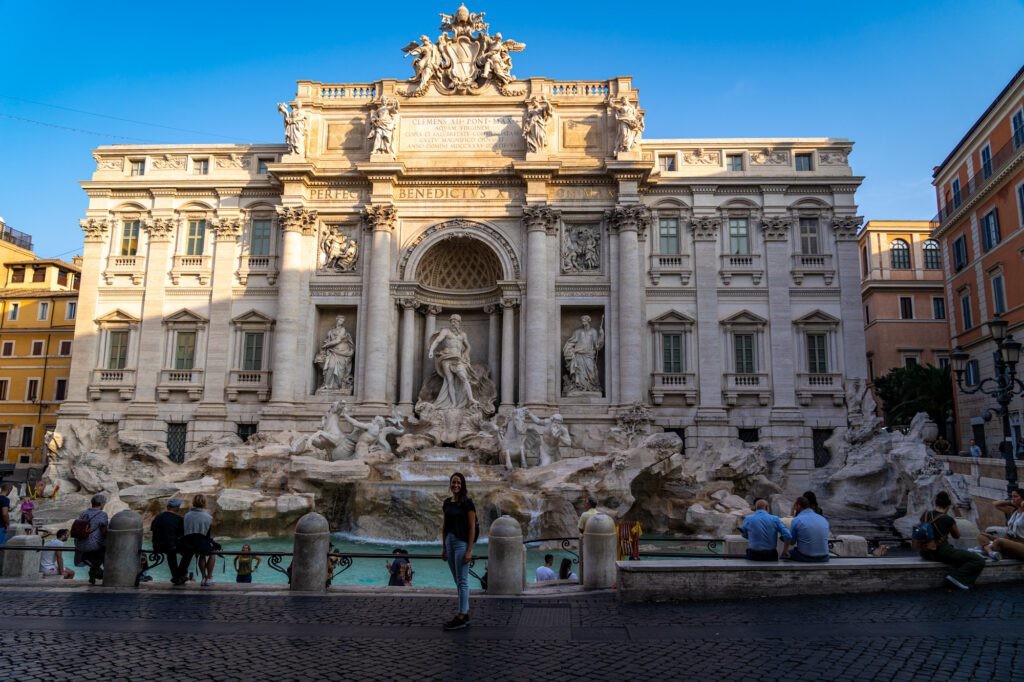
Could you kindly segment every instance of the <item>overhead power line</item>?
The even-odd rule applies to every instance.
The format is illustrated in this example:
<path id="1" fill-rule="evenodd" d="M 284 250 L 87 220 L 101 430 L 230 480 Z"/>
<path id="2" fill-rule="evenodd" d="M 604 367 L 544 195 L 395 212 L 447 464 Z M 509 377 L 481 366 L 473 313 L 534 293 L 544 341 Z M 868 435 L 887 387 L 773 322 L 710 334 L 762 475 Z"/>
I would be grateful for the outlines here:
<path id="1" fill-rule="evenodd" d="M 37 125 L 85 134 L 93 135 L 103 137 L 137 142 L 154 143 L 158 145 L 159 141 L 140 138 L 129 137 L 118 135 L 88 130 L 45 122 L 27 118 L 0 113 L 0 117 L 30 123 Z"/>

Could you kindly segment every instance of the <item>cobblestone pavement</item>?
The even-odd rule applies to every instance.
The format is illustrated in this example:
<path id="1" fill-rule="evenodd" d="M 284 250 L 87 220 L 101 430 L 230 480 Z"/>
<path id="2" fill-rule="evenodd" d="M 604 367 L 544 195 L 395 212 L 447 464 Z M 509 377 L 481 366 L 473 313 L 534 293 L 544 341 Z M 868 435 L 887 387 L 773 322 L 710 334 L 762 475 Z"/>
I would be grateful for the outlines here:
<path id="1" fill-rule="evenodd" d="M 18 680 L 304 680 L 541 680 L 650 680 L 1024 680 L 1024 586 L 992 586 L 965 593 L 934 592 L 668 604 L 621 605 L 609 594 L 533 599 L 473 599 L 471 628 L 447 634 L 439 627 L 451 614 L 456 600 L 437 596 L 305 596 L 204 593 L 105 592 L 101 589 L 66 591 L 25 589 L 0 591 L 4 627 L 0 632 L 0 678 Z"/>

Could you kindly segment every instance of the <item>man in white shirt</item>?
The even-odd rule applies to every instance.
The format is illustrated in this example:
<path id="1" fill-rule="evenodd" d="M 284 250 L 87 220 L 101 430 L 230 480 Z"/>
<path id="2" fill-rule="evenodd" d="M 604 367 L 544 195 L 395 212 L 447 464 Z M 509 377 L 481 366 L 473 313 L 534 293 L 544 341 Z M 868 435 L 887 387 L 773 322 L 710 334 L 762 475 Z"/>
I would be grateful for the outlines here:
<path id="1" fill-rule="evenodd" d="M 536 581 L 538 582 L 554 580 L 558 577 L 552 568 L 554 559 L 553 555 L 547 553 L 544 558 L 544 565 L 537 568 L 536 571 Z"/>
<path id="2" fill-rule="evenodd" d="M 73 570 L 65 567 L 63 562 L 62 553 L 56 550 L 64 547 L 64 543 L 67 539 L 70 532 L 66 529 L 59 529 L 55 536 L 45 543 L 45 547 L 52 548 L 40 552 L 40 570 L 44 576 L 60 575 L 67 579 L 73 579 L 75 574 Z"/>

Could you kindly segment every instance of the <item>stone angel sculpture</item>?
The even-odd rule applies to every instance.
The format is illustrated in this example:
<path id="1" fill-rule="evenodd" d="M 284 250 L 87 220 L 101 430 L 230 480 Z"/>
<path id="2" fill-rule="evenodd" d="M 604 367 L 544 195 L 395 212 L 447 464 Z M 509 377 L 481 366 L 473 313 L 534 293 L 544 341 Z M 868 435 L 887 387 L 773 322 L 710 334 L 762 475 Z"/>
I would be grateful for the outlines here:
<path id="1" fill-rule="evenodd" d="M 388 154 L 394 157 L 394 134 L 398 121 L 398 113 L 399 105 L 397 100 L 393 98 L 383 98 L 374 110 L 371 110 L 369 119 L 370 129 L 367 138 L 373 140 L 371 154 Z"/>
<path id="2" fill-rule="evenodd" d="M 546 143 L 547 129 L 547 123 L 552 115 L 552 104 L 545 96 L 535 96 L 526 101 L 526 108 L 522 126 L 528 152 L 535 153 L 542 151 Z"/>
<path id="3" fill-rule="evenodd" d="M 645 126 L 643 114 L 625 96 L 621 96 L 618 100 L 610 99 L 609 106 L 615 114 L 617 125 L 616 152 L 629 152 L 639 143 L 641 134 Z"/>
<path id="4" fill-rule="evenodd" d="M 307 118 L 306 112 L 302 110 L 300 101 L 295 101 L 290 111 L 286 103 L 278 103 L 278 111 L 283 117 L 285 129 L 285 141 L 289 148 L 289 154 L 304 156 L 305 141 Z"/>
<path id="5" fill-rule="evenodd" d="M 511 74 L 512 64 L 509 52 L 519 52 L 524 50 L 526 45 L 510 39 L 504 40 L 501 33 L 495 33 L 493 37 L 483 36 L 484 47 L 476 62 L 481 68 L 481 77 L 485 80 L 493 78 L 496 82 L 500 92 L 516 77 Z"/>
<path id="6" fill-rule="evenodd" d="M 413 41 L 401 50 L 408 56 L 415 56 L 413 64 L 414 74 L 408 81 L 416 83 L 416 92 L 422 91 L 438 76 L 442 61 L 441 54 L 437 46 L 425 35 L 421 35 L 418 43 Z"/>

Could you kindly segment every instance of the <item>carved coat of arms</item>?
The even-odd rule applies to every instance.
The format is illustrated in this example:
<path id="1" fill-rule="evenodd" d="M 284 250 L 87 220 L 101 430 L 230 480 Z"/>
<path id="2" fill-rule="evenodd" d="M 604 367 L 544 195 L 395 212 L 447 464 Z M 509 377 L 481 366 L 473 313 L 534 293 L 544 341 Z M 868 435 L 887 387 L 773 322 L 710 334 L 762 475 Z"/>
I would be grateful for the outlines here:
<path id="1" fill-rule="evenodd" d="M 516 78 L 511 73 L 512 65 L 510 53 L 523 51 L 525 44 L 503 38 L 500 33 L 489 35 L 489 25 L 483 21 L 484 13 L 471 13 L 463 4 L 452 15 L 441 13 L 441 34 L 434 43 L 425 34 L 402 49 L 409 56 L 414 56 L 414 76 L 408 80 L 415 85 L 404 94 L 414 97 L 424 95 L 432 84 L 442 94 L 476 94 L 488 83 L 492 83 L 501 94 L 510 96 L 524 94 L 510 90 L 507 86 Z"/>

